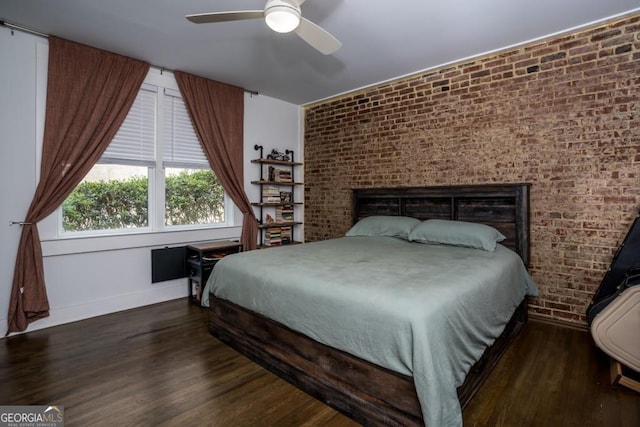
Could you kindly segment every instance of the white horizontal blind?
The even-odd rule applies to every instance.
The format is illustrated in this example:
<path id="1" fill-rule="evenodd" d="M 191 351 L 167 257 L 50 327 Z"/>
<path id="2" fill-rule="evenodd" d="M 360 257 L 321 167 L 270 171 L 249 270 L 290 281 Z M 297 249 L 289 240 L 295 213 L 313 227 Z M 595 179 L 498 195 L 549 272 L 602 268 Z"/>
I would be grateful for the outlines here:
<path id="1" fill-rule="evenodd" d="M 143 88 L 139 92 L 128 114 L 116 135 L 100 159 L 99 163 L 110 163 L 149 166 L 155 165 L 155 141 L 157 92 Z"/>
<path id="2" fill-rule="evenodd" d="M 201 145 L 196 135 L 185 104 L 179 94 L 173 91 L 165 90 L 164 105 L 164 120 L 163 165 L 167 167 L 190 168 L 210 168 L 209 163 L 205 155 Z"/>

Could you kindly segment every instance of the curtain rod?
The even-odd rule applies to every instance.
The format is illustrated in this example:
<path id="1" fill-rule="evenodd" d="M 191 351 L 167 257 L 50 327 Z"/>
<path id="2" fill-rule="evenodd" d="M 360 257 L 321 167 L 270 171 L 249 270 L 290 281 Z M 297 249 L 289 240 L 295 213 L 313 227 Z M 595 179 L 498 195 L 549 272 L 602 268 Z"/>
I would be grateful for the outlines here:
<path id="1" fill-rule="evenodd" d="M 0 20 L 0 25 L 3 26 L 10 28 L 12 30 L 16 30 L 46 38 L 50 37 L 47 34 L 30 29 L 25 27 L 2 20 Z"/>
<path id="2" fill-rule="evenodd" d="M 49 35 L 29 28 L 2 20 L 0 20 L 0 25 L 11 29 L 13 35 L 13 30 L 16 30 L 48 39 Z M 243 88 L 243 90 L 253 96 L 259 95 L 259 92 L 257 91 L 250 90 Z M 162 66 L 152 65 L 157 68 L 158 68 L 162 71 L 166 71 L 173 72 L 174 70 Z"/>

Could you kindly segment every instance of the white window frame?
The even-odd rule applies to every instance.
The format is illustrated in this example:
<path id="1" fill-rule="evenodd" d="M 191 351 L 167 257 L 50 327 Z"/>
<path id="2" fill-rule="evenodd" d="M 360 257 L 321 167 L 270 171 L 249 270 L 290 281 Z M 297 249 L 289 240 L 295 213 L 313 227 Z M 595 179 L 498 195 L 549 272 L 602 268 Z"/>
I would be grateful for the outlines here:
<path id="1" fill-rule="evenodd" d="M 162 143 L 163 131 L 162 120 L 156 120 L 156 140 L 155 167 L 149 167 L 149 227 L 133 229 L 99 230 L 76 232 L 62 232 L 62 210 L 60 206 L 52 215 L 39 223 L 40 234 L 45 254 L 56 255 L 149 246 L 223 239 L 238 239 L 241 233 L 241 224 L 236 224 L 236 218 L 241 217 L 239 210 L 229 196 L 225 193 L 224 212 L 224 222 L 211 224 L 174 225 L 164 226 L 165 192 L 164 169 L 162 165 Z M 143 89 L 156 88 L 158 96 L 157 116 L 162 117 L 162 99 L 165 89 L 180 93 L 172 73 L 152 67 L 143 84 Z M 43 111 L 46 100 L 46 85 L 39 98 L 39 110 Z M 39 126 L 38 133 L 42 134 L 44 119 Z M 37 150 L 41 151 L 41 143 Z M 46 77 L 46 68 L 43 73 Z"/>
<path id="2" fill-rule="evenodd" d="M 203 151 L 204 162 L 200 161 L 191 162 L 187 160 L 177 161 L 170 161 L 165 158 L 166 143 L 168 139 L 164 133 L 166 128 L 164 120 L 156 126 L 163 142 L 156 145 L 158 149 L 156 153 L 156 164 L 162 166 L 156 169 L 162 174 L 162 178 L 158 177 L 157 182 L 162 188 L 157 191 L 157 201 L 156 208 L 160 213 L 153 218 L 157 220 L 156 227 L 169 230 L 200 229 L 215 226 L 226 226 L 228 222 L 228 212 L 233 209 L 229 202 L 230 199 L 225 192 L 224 201 L 224 221 L 219 223 L 209 224 L 166 225 L 164 222 L 164 216 L 166 205 L 166 171 L 167 167 L 178 168 L 208 170 L 212 170 Z M 158 114 L 162 114 L 163 120 L 165 116 L 165 109 L 168 105 L 168 97 L 183 99 L 179 91 L 167 88 L 164 88 L 159 95 L 162 100 Z M 195 130 L 193 135 L 195 138 Z"/>
<path id="3" fill-rule="evenodd" d="M 158 181 L 161 177 L 156 173 L 157 167 L 157 147 L 163 143 L 158 132 L 159 125 L 158 110 L 161 104 L 158 95 L 159 90 L 157 86 L 146 84 L 144 82 L 139 91 L 144 91 L 155 94 L 155 124 L 153 146 L 154 147 L 153 160 L 132 160 L 128 158 L 121 159 L 117 158 L 105 158 L 104 154 L 96 164 L 117 165 L 147 167 L 148 193 L 148 223 L 146 227 L 138 227 L 131 229 L 106 229 L 79 231 L 65 231 L 63 225 L 63 217 L 62 206 L 58 207 L 57 224 L 57 238 L 63 238 L 86 237 L 95 237 L 125 234 L 147 233 L 158 230 L 153 225 L 153 218 L 157 215 L 155 208 L 156 189 Z"/>

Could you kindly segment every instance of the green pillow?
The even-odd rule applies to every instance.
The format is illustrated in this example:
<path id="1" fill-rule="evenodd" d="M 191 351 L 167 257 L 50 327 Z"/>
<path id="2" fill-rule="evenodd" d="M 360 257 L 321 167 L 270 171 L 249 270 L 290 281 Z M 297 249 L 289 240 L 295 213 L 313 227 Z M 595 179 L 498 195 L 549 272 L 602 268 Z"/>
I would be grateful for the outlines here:
<path id="1" fill-rule="evenodd" d="M 453 245 L 481 249 L 492 252 L 494 251 L 497 243 L 506 239 L 506 237 L 493 227 L 483 224 L 458 221 L 434 219 L 430 219 L 423 222 L 412 230 L 409 236 L 409 240 L 423 243 Z"/>
<path id="2" fill-rule="evenodd" d="M 389 236 L 409 240 L 409 234 L 413 228 L 421 223 L 419 219 L 403 216 L 370 216 L 362 219 L 355 224 L 346 234 L 346 236 Z"/>

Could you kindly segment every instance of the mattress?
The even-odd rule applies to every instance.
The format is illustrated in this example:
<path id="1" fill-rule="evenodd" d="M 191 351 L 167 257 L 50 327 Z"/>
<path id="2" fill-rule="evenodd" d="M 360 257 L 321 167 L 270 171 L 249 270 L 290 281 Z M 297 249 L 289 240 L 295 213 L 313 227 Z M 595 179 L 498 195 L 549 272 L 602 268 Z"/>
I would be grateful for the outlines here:
<path id="1" fill-rule="evenodd" d="M 382 367 L 413 377 L 426 425 L 457 426 L 462 425 L 462 414 L 455 389 L 462 384 L 469 369 L 500 334 L 516 308 L 527 295 L 537 295 L 537 289 L 518 255 L 500 244 L 494 252 L 454 246 L 421 244 L 391 237 L 352 236 L 301 245 L 279 247 L 230 255 L 218 262 L 205 288 L 203 304 L 207 306 L 209 291 L 219 298 L 227 300 L 274 320 L 319 342 L 344 351 Z"/>

